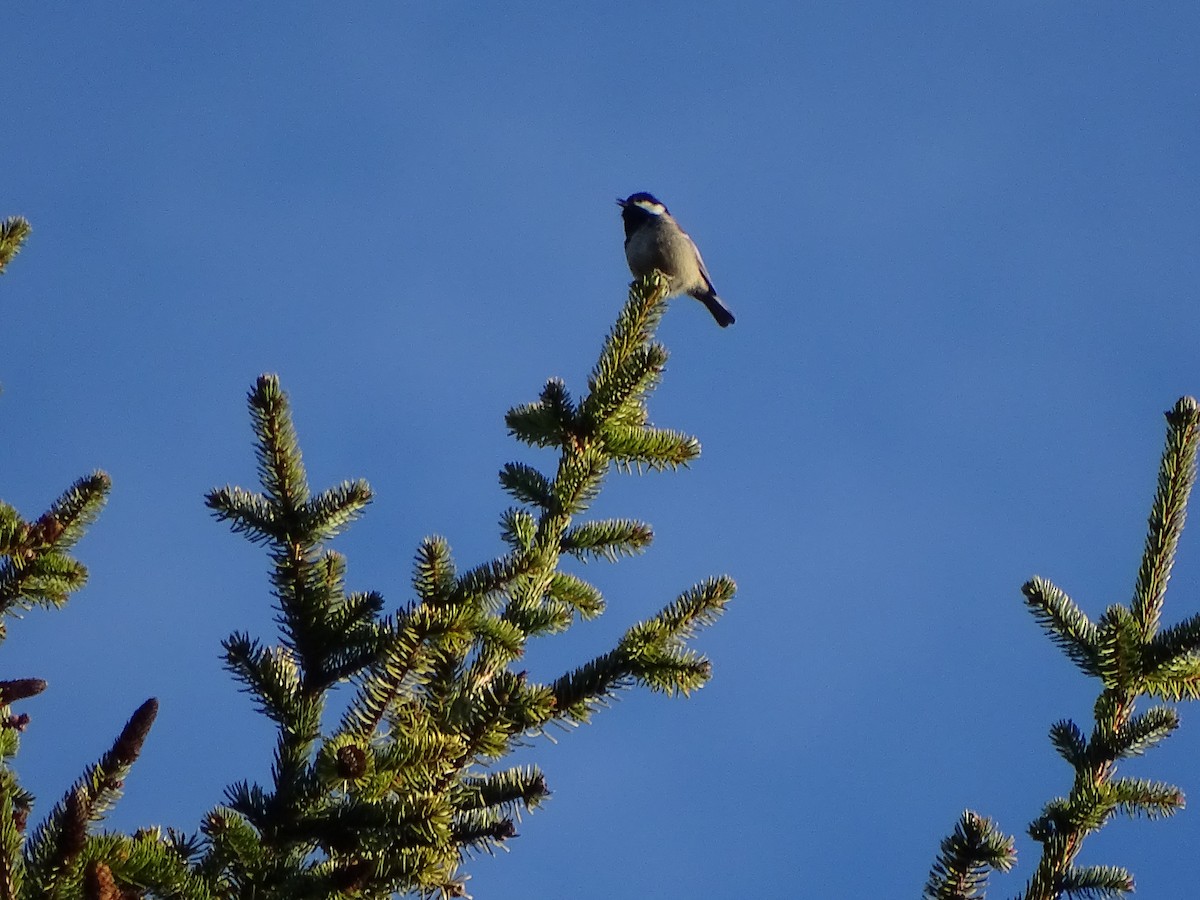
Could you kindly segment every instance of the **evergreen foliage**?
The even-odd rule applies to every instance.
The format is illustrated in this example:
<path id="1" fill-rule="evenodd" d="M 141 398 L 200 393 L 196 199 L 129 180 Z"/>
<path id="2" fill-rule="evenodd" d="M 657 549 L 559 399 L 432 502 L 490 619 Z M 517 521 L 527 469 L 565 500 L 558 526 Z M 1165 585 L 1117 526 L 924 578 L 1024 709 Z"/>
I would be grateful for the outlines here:
<path id="1" fill-rule="evenodd" d="M 1178 713 L 1173 707 L 1159 704 L 1138 715 L 1136 701 L 1145 698 L 1173 701 L 1196 698 L 1200 684 L 1200 615 L 1168 628 L 1160 628 L 1166 590 L 1185 519 L 1188 498 L 1196 480 L 1198 446 L 1200 442 L 1200 404 L 1185 396 L 1166 415 L 1168 430 L 1149 521 L 1146 544 L 1129 606 L 1111 605 L 1095 623 L 1065 592 L 1044 579 L 1034 578 L 1021 588 L 1028 608 L 1050 638 L 1084 674 L 1101 682 L 1090 735 L 1069 719 L 1051 725 L 1050 738 L 1054 748 L 1075 771 L 1069 795 L 1051 800 L 1028 828 L 1030 836 L 1042 846 L 1040 858 L 1021 900 L 1122 897 L 1135 889 L 1131 873 L 1116 866 L 1076 866 L 1085 839 L 1117 815 L 1152 818 L 1171 815 L 1185 805 L 1182 791 L 1175 785 L 1116 776 L 1118 760 L 1141 754 L 1162 741 L 1179 726 Z M 926 900 L 965 900 L 983 897 L 988 869 L 1006 871 L 1016 863 L 1012 841 L 975 813 L 966 812 L 953 835 L 945 839 L 925 889 Z"/>
<path id="2" fill-rule="evenodd" d="M 943 839 L 939 856 L 935 862 L 923 895 L 924 900 L 975 900 L 983 897 L 988 870 L 1008 871 L 1015 863 L 1014 839 L 998 831 L 990 820 L 968 810 L 963 813 L 952 834 Z"/>
<path id="3" fill-rule="evenodd" d="M 668 693 L 687 693 L 707 681 L 710 664 L 685 646 L 688 637 L 718 616 L 735 591 L 729 578 L 712 579 L 685 592 L 657 616 L 632 627 L 613 650 L 546 684 L 516 670 L 530 639 L 559 632 L 604 610 L 598 589 L 558 567 L 562 556 L 612 559 L 643 551 L 653 537 L 649 525 L 631 520 L 575 520 L 586 511 L 611 467 L 674 469 L 699 455 L 696 439 L 649 428 L 646 400 L 659 378 L 668 354 L 652 337 L 665 307 L 665 283 L 656 278 L 636 283 L 578 405 L 559 381 L 549 381 L 538 401 L 510 410 L 505 420 L 513 436 L 534 447 L 555 447 L 560 455 L 553 475 L 516 461 L 502 467 L 499 482 L 518 503 L 500 517 L 505 554 L 460 572 L 443 537 L 429 537 L 417 548 L 413 574 L 414 598 L 388 617 L 379 595 L 345 593 L 345 561 L 323 545 L 356 518 L 372 498 L 365 482 L 347 483 L 312 496 L 286 399 L 275 377 L 263 376 L 249 396 L 262 492 L 227 487 L 209 494 L 208 503 L 217 518 L 269 550 L 283 644 L 272 648 L 239 633 L 225 642 L 226 665 L 279 730 L 271 785 L 236 784 L 203 824 L 207 844 L 196 864 L 226 896 L 321 898 L 340 892 L 374 898 L 407 891 L 464 896 L 460 862 L 475 852 L 490 852 L 517 834 L 515 820 L 548 797 L 547 781 L 537 767 L 503 768 L 498 764 L 522 742 L 555 723 L 583 721 L 616 690 L 637 683 Z M 335 684 L 349 678 L 357 689 L 332 733 L 321 734 L 320 724 Z"/>
<path id="4" fill-rule="evenodd" d="M 518 668 L 530 639 L 562 632 L 605 611 L 604 598 L 595 586 L 559 567 L 563 557 L 616 560 L 645 550 L 654 535 L 649 525 L 630 519 L 582 519 L 610 470 L 675 469 L 699 455 L 695 437 L 651 427 L 645 402 L 660 378 L 668 353 L 652 339 L 666 304 L 666 282 L 654 276 L 635 284 L 578 404 L 552 379 L 536 402 L 508 411 L 508 430 L 527 445 L 558 450 L 557 466 L 549 474 L 517 461 L 503 466 L 499 481 L 517 503 L 500 516 L 504 554 L 460 571 L 443 537 L 425 538 L 414 555 L 412 598 L 389 613 L 379 593 L 347 591 L 345 559 L 326 545 L 360 516 L 373 497 L 365 481 L 348 482 L 317 493 L 310 489 L 287 399 L 275 377 L 262 376 L 249 394 L 260 489 L 225 487 L 206 496 L 213 516 L 269 552 L 271 590 L 280 631 L 277 644 L 237 631 L 223 642 L 225 666 L 277 730 L 270 784 L 234 783 L 193 835 L 153 828 L 128 836 L 94 828 L 117 798 L 158 711 L 155 699 L 140 706 L 108 751 L 84 772 L 39 826 L 25 827 L 34 799 L 20 787 L 11 763 L 29 716 L 11 714 L 11 706 L 46 689 L 36 677 L 0 682 L 0 900 L 52 897 L 115 900 L 134 898 L 385 898 L 399 893 L 467 897 L 461 863 L 475 852 L 491 852 L 515 836 L 517 820 L 549 797 L 548 781 L 537 767 L 502 764 L 515 748 L 553 725 L 584 722 L 618 690 L 636 684 L 669 694 L 688 693 L 708 681 L 710 664 L 686 645 L 689 638 L 720 615 L 736 589 L 729 577 L 711 578 L 685 591 L 657 615 L 631 627 L 613 650 L 541 684 Z M 0 614 L 62 604 L 83 584 L 87 571 L 66 553 L 97 515 L 111 485 L 99 472 L 72 485 L 46 512 L 31 522 L 0 502 Z M 24 220 L 9 220 L 0 231 L 0 271 L 29 232 Z M 321 728 L 334 702 L 342 704 L 336 728 Z M 351 682 L 349 697 L 333 697 L 342 682 Z"/>

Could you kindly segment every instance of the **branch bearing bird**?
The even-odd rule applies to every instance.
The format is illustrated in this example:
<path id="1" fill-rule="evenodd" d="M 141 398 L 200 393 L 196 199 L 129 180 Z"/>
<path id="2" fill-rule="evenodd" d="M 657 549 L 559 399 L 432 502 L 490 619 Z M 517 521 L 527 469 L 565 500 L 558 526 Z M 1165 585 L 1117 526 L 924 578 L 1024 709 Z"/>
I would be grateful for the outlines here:
<path id="1" fill-rule="evenodd" d="M 639 191 L 616 203 L 621 207 L 625 233 L 625 252 L 629 267 L 635 277 L 643 277 L 657 269 L 669 278 L 671 296 L 686 294 L 702 302 L 720 326 L 725 327 L 734 323 L 735 317 L 718 296 L 700 253 L 693 240 L 679 225 L 662 202 L 649 193 Z"/>

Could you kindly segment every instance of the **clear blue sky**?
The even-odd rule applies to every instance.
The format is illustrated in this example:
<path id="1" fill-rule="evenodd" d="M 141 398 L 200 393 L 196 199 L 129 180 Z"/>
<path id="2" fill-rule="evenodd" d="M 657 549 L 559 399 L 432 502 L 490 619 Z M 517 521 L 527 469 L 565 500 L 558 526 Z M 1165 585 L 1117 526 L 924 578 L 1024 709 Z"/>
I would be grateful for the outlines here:
<path id="1" fill-rule="evenodd" d="M 499 466 L 532 455 L 506 437 L 501 414 L 559 375 L 578 391 L 628 285 L 616 198 L 641 189 L 660 195 L 697 239 L 738 324 L 721 331 L 696 302 L 676 300 L 660 334 L 674 355 L 651 410 L 656 423 L 697 433 L 705 454 L 684 474 L 613 479 L 597 510 L 652 521 L 658 540 L 643 558 L 587 570 L 610 598 L 609 615 L 531 653 L 535 678 L 606 649 L 620 632 L 702 577 L 727 571 L 741 588 L 728 616 L 697 642 L 715 663 L 715 681 L 688 702 L 632 693 L 592 725 L 533 750 L 556 794 L 500 859 L 470 864 L 476 897 L 910 897 L 918 894 L 940 840 L 967 806 L 1019 836 L 1019 873 L 994 882 L 994 897 L 1018 892 L 1037 854 L 1023 829 L 1071 777 L 1045 738 L 1056 718 L 1088 722 L 1095 689 L 1050 645 L 1023 607 L 1018 587 L 1034 573 L 1053 579 L 1094 615 L 1131 595 L 1164 431 L 1161 412 L 1200 387 L 1200 8 L 1193 3 L 511 4 L 485 13 L 459 4 L 101 4 L 9 4 L 0 15 L 4 83 L 0 215 L 25 214 L 36 232 L 0 284 L 0 496 L 34 516 L 76 476 L 103 467 L 116 482 L 109 508 L 78 550 L 93 580 L 63 613 L 36 612 L 10 629 L 2 672 L 47 677 L 51 690 L 30 703 L 23 773 L 44 812 L 146 696 L 160 697 L 163 711 L 113 822 L 129 829 L 151 821 L 191 829 L 232 779 L 264 777 L 272 738 L 218 664 L 219 640 L 234 628 L 270 634 L 265 556 L 207 518 L 202 493 L 225 483 L 254 483 L 245 393 L 260 371 L 278 372 L 292 397 L 313 484 L 366 477 L 379 499 L 343 541 L 352 586 L 406 600 L 412 550 L 426 533 L 445 534 L 465 566 L 498 552 Z M 1200 810 L 1163 822 L 1118 822 L 1087 846 L 1082 861 L 1132 867 L 1142 898 L 1181 898 L 1200 884 Z M 1126 771 L 1200 792 L 1200 711 L 1185 707 L 1181 733 Z M 1200 524 L 1185 538 L 1166 613 L 1169 622 L 1200 611 Z"/>

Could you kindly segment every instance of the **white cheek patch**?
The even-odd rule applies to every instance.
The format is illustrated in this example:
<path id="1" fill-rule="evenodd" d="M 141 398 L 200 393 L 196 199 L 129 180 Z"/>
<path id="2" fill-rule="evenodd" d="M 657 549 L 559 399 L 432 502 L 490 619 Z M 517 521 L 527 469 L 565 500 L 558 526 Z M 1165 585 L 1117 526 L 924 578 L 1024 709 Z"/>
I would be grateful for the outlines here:
<path id="1" fill-rule="evenodd" d="M 643 200 L 638 200 L 633 204 L 648 213 L 656 216 L 660 216 L 665 212 L 665 208 L 662 204 L 651 201 Z"/>

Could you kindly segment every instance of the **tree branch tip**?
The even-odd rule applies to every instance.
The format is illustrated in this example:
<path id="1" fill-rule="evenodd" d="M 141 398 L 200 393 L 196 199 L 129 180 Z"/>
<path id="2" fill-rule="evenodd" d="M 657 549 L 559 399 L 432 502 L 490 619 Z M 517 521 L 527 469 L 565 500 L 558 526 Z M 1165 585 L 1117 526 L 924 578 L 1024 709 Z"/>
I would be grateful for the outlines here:
<path id="1" fill-rule="evenodd" d="M 1189 414 L 1194 416 L 1200 413 L 1200 402 L 1196 398 L 1189 395 L 1183 395 L 1176 403 L 1172 411 L 1168 414 L 1184 415 Z"/>

